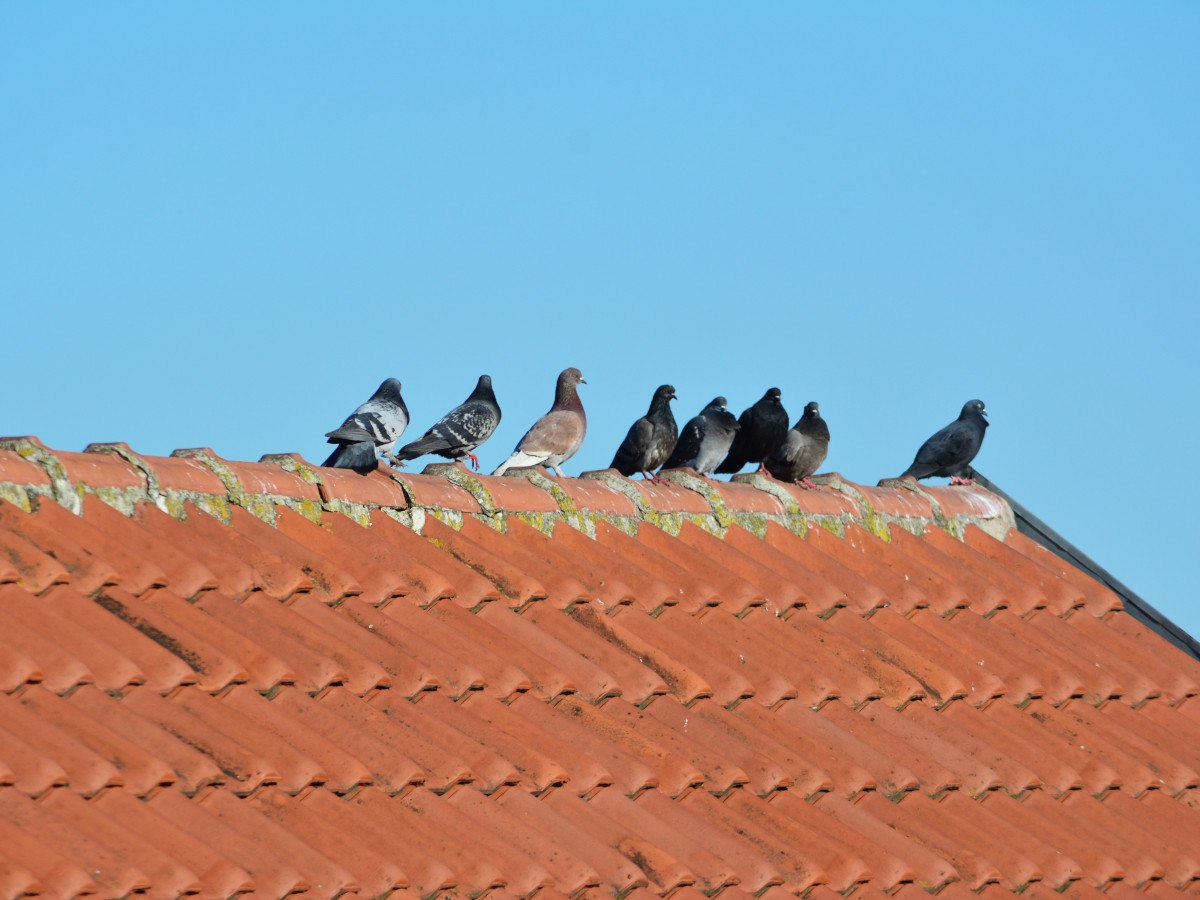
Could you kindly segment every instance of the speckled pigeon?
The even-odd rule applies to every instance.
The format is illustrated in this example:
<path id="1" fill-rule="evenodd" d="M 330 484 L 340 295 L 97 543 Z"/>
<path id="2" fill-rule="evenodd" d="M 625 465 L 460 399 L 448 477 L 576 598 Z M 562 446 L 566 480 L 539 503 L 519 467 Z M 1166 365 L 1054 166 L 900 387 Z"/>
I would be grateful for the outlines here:
<path id="1" fill-rule="evenodd" d="M 394 378 L 387 378 L 367 401 L 361 405 L 335 430 L 327 433 L 328 442 L 338 445 L 322 465 L 329 467 L 349 468 L 362 473 L 372 471 L 378 464 L 376 453 L 381 453 L 391 461 L 398 462 L 392 453 L 395 442 L 404 433 L 409 421 L 409 414 L 401 393 L 401 382 Z"/>
<path id="2" fill-rule="evenodd" d="M 669 457 L 675 445 L 678 435 L 677 425 L 670 408 L 670 401 L 676 397 L 675 390 L 672 385 L 662 385 L 656 389 L 647 414 L 639 419 L 632 425 L 611 463 L 611 467 L 617 469 L 622 475 L 629 476 L 640 471 L 645 479 L 656 482 L 660 480 L 653 472 Z"/>
<path id="3" fill-rule="evenodd" d="M 764 462 L 764 467 L 776 479 L 800 484 L 810 488 L 815 486 L 808 479 L 824 461 L 828 452 L 830 436 L 827 424 L 820 414 L 818 402 L 813 401 L 806 405 L 802 416 L 787 434 L 782 444 Z"/>
<path id="4" fill-rule="evenodd" d="M 671 456 L 664 465 L 664 468 L 690 467 L 702 476 L 709 476 L 713 470 L 726 456 L 740 426 L 735 418 L 727 409 L 726 397 L 718 396 L 684 426 Z"/>
<path id="5" fill-rule="evenodd" d="M 972 479 L 961 476 L 980 450 L 988 423 L 985 405 L 981 400 L 975 399 L 968 402 L 963 406 L 958 419 L 938 431 L 922 444 L 915 457 L 914 461 L 901 477 L 913 476 L 918 479 L 933 477 L 951 477 L 951 484 L 972 484 Z"/>
<path id="6" fill-rule="evenodd" d="M 419 439 L 405 446 L 396 454 L 399 459 L 408 460 L 432 453 L 451 459 L 469 458 L 475 470 L 479 468 L 478 459 L 473 451 L 490 437 L 497 427 L 501 419 L 501 412 L 492 388 L 490 375 L 482 375 L 470 396 L 461 404 L 446 414 Z"/>
<path id="7" fill-rule="evenodd" d="M 716 471 L 720 473 L 735 473 L 741 470 L 746 463 L 761 463 L 782 443 L 788 431 L 788 415 L 781 402 L 781 390 L 774 386 L 768 390 L 761 399 L 743 412 L 738 420 L 741 427 L 734 439 L 728 455 Z"/>
<path id="8" fill-rule="evenodd" d="M 587 384 L 578 368 L 567 368 L 560 373 L 557 379 L 554 402 L 550 410 L 535 423 L 518 443 L 512 455 L 494 471 L 493 475 L 503 475 L 508 468 L 544 465 L 561 478 L 561 464 L 578 452 L 586 434 L 586 416 L 577 390 L 578 384 Z"/>

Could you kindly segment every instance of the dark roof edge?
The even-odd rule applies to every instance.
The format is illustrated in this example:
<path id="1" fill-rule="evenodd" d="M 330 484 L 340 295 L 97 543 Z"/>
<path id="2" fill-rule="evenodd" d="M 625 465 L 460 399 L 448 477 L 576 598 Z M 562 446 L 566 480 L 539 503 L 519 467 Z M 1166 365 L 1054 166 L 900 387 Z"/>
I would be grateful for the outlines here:
<path id="1" fill-rule="evenodd" d="M 1183 629 L 1030 511 L 1010 495 L 976 470 L 971 475 L 979 485 L 1007 501 L 1014 514 L 1018 530 L 1045 548 L 1108 587 L 1120 596 L 1128 612 L 1140 621 L 1194 658 L 1200 659 L 1200 643 Z"/>

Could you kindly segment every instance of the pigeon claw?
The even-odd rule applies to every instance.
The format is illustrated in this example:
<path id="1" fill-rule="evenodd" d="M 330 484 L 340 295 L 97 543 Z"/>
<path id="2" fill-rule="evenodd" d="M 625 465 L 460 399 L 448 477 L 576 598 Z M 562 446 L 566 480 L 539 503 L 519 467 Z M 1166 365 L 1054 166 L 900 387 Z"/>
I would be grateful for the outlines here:
<path id="1" fill-rule="evenodd" d="M 801 479 L 799 483 L 801 486 L 807 489 L 813 489 L 818 487 L 806 477 Z"/>
<path id="2" fill-rule="evenodd" d="M 970 486 L 975 484 L 974 480 L 970 478 L 962 478 L 958 476 L 952 476 L 950 480 L 950 485 L 959 485 Z"/>

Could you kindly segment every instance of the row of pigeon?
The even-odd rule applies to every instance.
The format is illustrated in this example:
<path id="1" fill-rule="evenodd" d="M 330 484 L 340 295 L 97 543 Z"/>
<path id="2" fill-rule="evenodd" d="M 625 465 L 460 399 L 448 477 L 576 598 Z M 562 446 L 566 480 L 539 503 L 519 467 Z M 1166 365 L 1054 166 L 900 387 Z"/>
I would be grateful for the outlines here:
<path id="1" fill-rule="evenodd" d="M 679 431 L 670 407 L 677 394 L 670 384 L 655 390 L 648 412 L 633 423 L 610 465 L 625 477 L 640 472 L 646 480 L 659 481 L 656 470 L 689 467 L 702 476 L 738 472 L 749 463 L 778 480 L 812 486 L 808 479 L 825 460 L 831 435 L 816 402 L 809 402 L 792 428 L 778 388 L 773 387 L 736 419 L 728 410 L 726 398 L 718 396 Z M 377 467 L 379 456 L 396 466 L 430 453 L 454 460 L 467 458 L 477 471 L 480 465 L 474 450 L 490 438 L 500 423 L 501 413 L 489 375 L 482 375 L 468 398 L 437 421 L 420 438 L 395 450 L 395 445 L 410 421 L 399 381 L 390 377 L 327 438 L 336 447 L 324 464 L 366 473 Z M 561 465 L 578 452 L 586 434 L 586 417 L 577 388 L 586 382 L 577 368 L 567 368 L 558 376 L 553 406 L 523 436 L 512 453 L 492 474 L 502 475 L 510 468 L 544 466 L 561 477 Z M 919 449 L 912 464 L 901 477 L 950 477 L 953 483 L 968 483 L 969 465 L 979 451 L 988 422 L 983 401 L 972 400 L 964 405 L 957 419 L 931 436 Z"/>

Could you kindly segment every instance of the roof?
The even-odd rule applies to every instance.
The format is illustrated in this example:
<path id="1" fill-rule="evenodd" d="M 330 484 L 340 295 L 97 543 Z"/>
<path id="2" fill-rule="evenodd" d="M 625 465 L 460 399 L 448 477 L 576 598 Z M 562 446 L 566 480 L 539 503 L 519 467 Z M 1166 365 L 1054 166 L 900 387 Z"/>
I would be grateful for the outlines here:
<path id="1" fill-rule="evenodd" d="M 28 438 L 0 440 L 0 877 L 4 896 L 126 893 L 335 897 L 343 893 L 528 897 L 780 897 L 981 896 L 1085 897 L 1194 892 L 1200 869 L 1200 664 L 1123 611 L 1119 596 L 1017 531 L 1009 504 L 980 487 L 857 486 L 831 474 L 811 491 L 748 475 L 720 484 L 677 470 L 658 486 L 602 474 L 557 480 L 537 470 L 495 479 L 440 465 L 419 476 L 380 471 L 366 477 L 313 467 L 295 454 L 234 463 L 203 449 L 147 458 L 118 443 L 57 453 Z"/>
<path id="2" fill-rule="evenodd" d="M 1200 642 L 1151 604 L 1003 490 L 977 471 L 972 470 L 973 478 L 986 489 L 1006 501 L 1012 510 L 1017 529 L 1076 568 L 1085 572 L 1114 591 L 1121 599 L 1124 610 L 1191 656 L 1200 659 Z"/>

